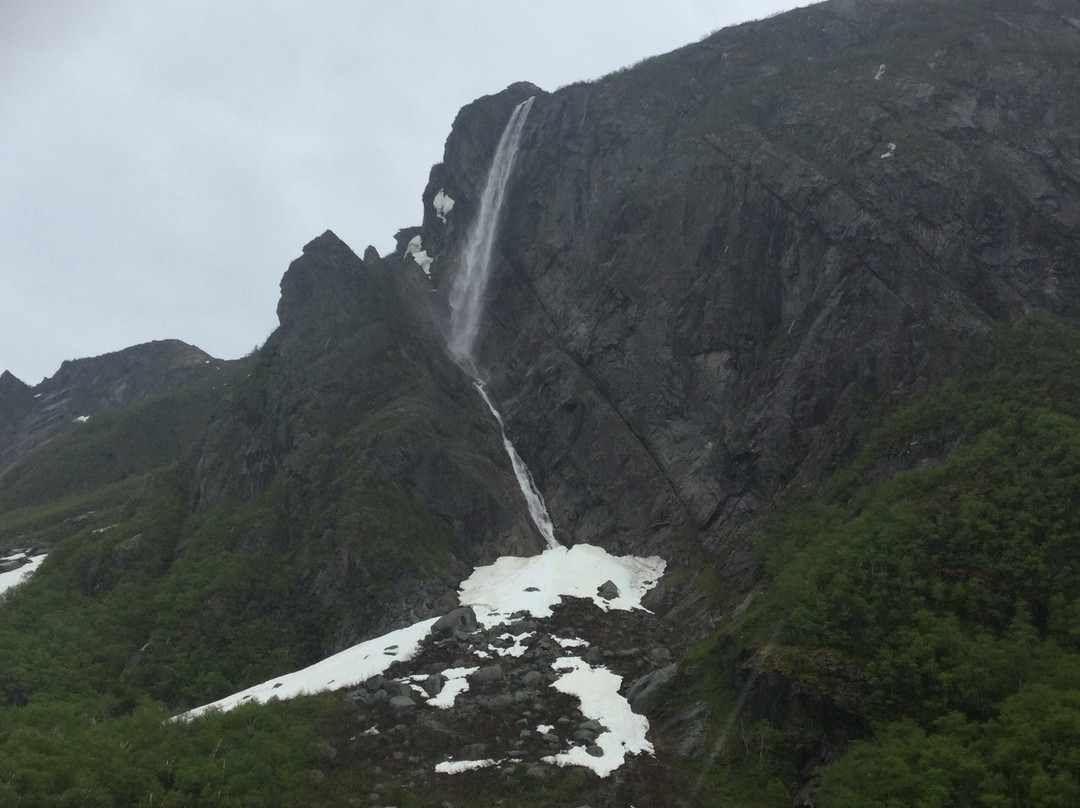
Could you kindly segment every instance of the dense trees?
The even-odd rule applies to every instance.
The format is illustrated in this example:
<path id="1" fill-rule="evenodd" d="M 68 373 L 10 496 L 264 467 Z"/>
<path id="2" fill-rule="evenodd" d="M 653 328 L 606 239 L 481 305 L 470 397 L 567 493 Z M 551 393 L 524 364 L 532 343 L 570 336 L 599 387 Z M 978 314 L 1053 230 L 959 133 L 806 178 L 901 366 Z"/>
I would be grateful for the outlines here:
<path id="1" fill-rule="evenodd" d="M 782 624 L 779 640 L 793 654 L 829 650 L 860 668 L 866 684 L 857 708 L 873 736 L 854 745 L 822 773 L 821 805 L 1019 806 L 1080 804 L 1080 755 L 1080 435 L 1080 341 L 1075 331 L 1046 320 L 1022 320 L 996 335 L 993 362 L 929 392 L 877 429 L 858 458 L 812 500 L 793 508 L 772 527 L 768 593 L 747 621 L 760 643 L 769 625 Z"/>

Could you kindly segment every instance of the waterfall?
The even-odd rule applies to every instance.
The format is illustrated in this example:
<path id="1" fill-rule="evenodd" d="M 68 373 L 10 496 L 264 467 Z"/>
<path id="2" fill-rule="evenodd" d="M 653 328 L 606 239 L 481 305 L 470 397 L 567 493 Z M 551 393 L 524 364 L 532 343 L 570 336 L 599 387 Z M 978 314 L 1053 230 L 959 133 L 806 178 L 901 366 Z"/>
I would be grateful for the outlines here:
<path id="1" fill-rule="evenodd" d="M 500 138 L 483 188 L 477 217 L 469 234 L 451 286 L 449 297 L 451 311 L 448 347 L 456 363 L 473 378 L 474 385 L 498 424 L 504 445 L 520 488 L 525 498 L 532 521 L 549 546 L 553 548 L 561 546 L 554 536 L 553 523 L 530 471 L 507 436 L 503 419 L 488 395 L 484 384 L 479 378 L 474 350 L 483 308 L 484 297 L 491 270 L 491 259 L 506 190 L 515 162 L 525 121 L 533 101 L 531 97 L 515 108 Z"/>
<path id="2" fill-rule="evenodd" d="M 520 488 L 526 500 L 530 516 L 533 522 L 551 549 L 561 546 L 554 536 L 553 524 L 543 499 L 536 486 L 530 471 L 507 436 L 501 415 L 491 401 L 482 382 L 474 379 L 474 384 L 499 426 L 504 447 L 509 457 Z"/>
<path id="3" fill-rule="evenodd" d="M 491 258 L 506 189 L 516 158 L 525 121 L 534 98 L 530 97 L 515 108 L 499 140 L 481 197 L 477 218 L 469 234 L 449 295 L 451 314 L 448 346 L 456 362 L 475 376 L 474 347 L 479 328 L 484 296 L 491 270 Z"/>

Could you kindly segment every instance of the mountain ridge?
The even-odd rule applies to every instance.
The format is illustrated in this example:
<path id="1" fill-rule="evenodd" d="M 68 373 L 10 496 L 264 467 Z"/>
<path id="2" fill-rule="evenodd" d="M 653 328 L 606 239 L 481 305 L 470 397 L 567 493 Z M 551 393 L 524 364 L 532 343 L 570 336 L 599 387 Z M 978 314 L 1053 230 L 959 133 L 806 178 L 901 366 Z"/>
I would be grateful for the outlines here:
<path id="1" fill-rule="evenodd" d="M 56 373 L 31 388 L 6 370 L 0 380 L 0 474 L 36 447 L 46 442 L 72 421 L 133 404 L 174 387 L 204 378 L 227 364 L 180 340 L 157 340 L 98 356 L 64 361 Z"/>
<path id="2" fill-rule="evenodd" d="M 616 774 L 623 798 L 640 773 L 675 803 L 770 805 L 856 804 L 858 761 L 874 758 L 879 723 L 908 766 L 960 747 L 982 779 L 950 793 L 999 793 L 1002 774 L 982 745 L 1031 693 L 997 681 L 957 688 L 972 659 L 1031 660 L 1036 689 L 1073 667 L 1068 556 L 1054 555 L 1056 595 L 1042 600 L 980 548 L 1018 554 L 1018 570 L 1047 568 L 1039 547 L 1067 547 L 1073 523 L 1039 500 L 1037 474 L 1016 484 L 1030 501 L 1011 503 L 1007 448 L 1035 436 L 1026 469 L 1054 468 L 1060 490 L 1071 491 L 1067 378 L 1080 299 L 1080 106 L 1074 97 L 1080 29 L 1067 2 L 835 0 L 724 31 L 611 76 L 548 93 L 522 82 L 462 108 L 424 191 L 421 224 L 400 230 L 394 254 L 356 253 L 329 231 L 309 243 L 283 276 L 278 328 L 213 397 L 191 450 L 160 452 L 111 509 L 0 514 L 6 545 L 46 519 L 54 554 L 0 612 L 46 591 L 72 624 L 93 611 L 111 640 L 88 669 L 121 706 L 152 698 L 172 711 L 207 702 L 388 631 L 448 613 L 471 568 L 543 549 L 503 451 L 498 426 L 445 347 L 449 287 L 500 132 L 517 104 L 534 95 L 502 216 L 477 357 L 478 369 L 547 502 L 560 542 L 664 559 L 669 567 L 649 601 L 672 658 L 624 648 L 595 660 L 628 665 L 638 679 L 677 666 L 647 707 L 661 763 Z M 420 770 L 405 749 L 416 737 L 357 741 L 354 708 L 323 700 L 334 740 L 357 773 L 402 787 Z M 461 774 L 454 798 L 521 785 L 535 804 L 570 804 L 574 777 L 506 768 Z M 90 392 L 67 395 L 57 429 L 107 403 L 123 373 L 96 377 L 86 361 L 61 368 Z M 0 439 L 34 407 L 34 388 L 0 375 Z M 10 709 L 47 691 L 8 653 L 1 693 Z M 324 750 L 299 762 L 335 783 L 353 777 Z M 955 524 L 967 543 L 942 535 L 952 556 L 922 542 L 927 524 Z M 180 372 L 214 373 L 196 350 L 171 345 Z M 1027 391 L 1005 381 L 1027 358 L 1039 361 Z M 178 793 L 177 778 L 159 769 L 150 794 Z M 615 799 L 592 781 L 578 789 L 603 806 Z M 903 698 L 967 712 L 948 720 Z M 933 473 L 966 468 L 976 490 Z M 367 753 L 384 756 L 390 777 L 363 767 Z M 103 606 L 128 608 L 129 623 L 114 627 Z M 880 536 L 908 541 L 910 566 Z M 85 436 L 68 429 L 61 437 L 87 454 Z M 1029 513 L 1046 530 L 1013 530 Z M 139 591 L 150 606 L 130 609 L 126 592 Z M 869 432 L 888 413 L 886 440 Z M 1039 763 L 1056 778 L 1069 763 Z M 42 443 L 19 459 L 48 458 Z"/>

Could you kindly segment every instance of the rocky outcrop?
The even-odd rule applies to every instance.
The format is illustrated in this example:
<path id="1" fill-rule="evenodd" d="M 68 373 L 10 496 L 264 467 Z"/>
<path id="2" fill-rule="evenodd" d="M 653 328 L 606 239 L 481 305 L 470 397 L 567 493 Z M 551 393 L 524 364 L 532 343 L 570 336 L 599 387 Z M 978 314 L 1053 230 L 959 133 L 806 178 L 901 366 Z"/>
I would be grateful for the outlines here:
<path id="1" fill-rule="evenodd" d="M 784 492 L 815 484 L 851 449 L 866 404 L 897 399 L 934 375 L 953 369 L 959 346 L 976 337 L 989 322 L 1040 309 L 1073 319 L 1080 308 L 1080 143 L 1075 136 L 1080 106 L 1069 90 L 1080 77 L 1074 55 L 1080 36 L 1065 2 L 960 4 L 844 0 L 731 29 L 613 76 L 538 96 L 530 113 L 504 217 L 479 353 L 517 448 L 531 466 L 561 536 L 625 551 L 671 553 L 680 538 L 696 536 L 737 575 L 750 563 L 738 540 Z M 424 245 L 432 245 L 432 276 L 445 289 L 483 165 L 512 104 L 532 90 L 516 86 L 462 110 L 425 195 Z M 432 210 L 440 188 L 456 196 L 445 224 Z"/>
<path id="2" fill-rule="evenodd" d="M 401 286 L 409 281 L 371 249 L 363 260 L 329 231 L 307 245 L 282 279 L 278 312 L 280 325 L 260 351 L 257 367 L 203 441 L 194 472 L 195 502 L 211 501 L 229 494 L 254 496 L 280 473 L 294 483 L 315 485 L 338 454 L 358 449 L 368 463 L 407 493 L 420 496 L 430 510 L 455 522 L 465 556 L 485 555 L 482 545 L 498 544 L 502 550 L 534 548 L 533 530 L 515 514 L 520 493 L 503 468 L 506 464 L 493 419 L 473 404 L 479 397 L 459 370 L 445 358 L 440 337 L 431 325 L 408 308 Z"/>

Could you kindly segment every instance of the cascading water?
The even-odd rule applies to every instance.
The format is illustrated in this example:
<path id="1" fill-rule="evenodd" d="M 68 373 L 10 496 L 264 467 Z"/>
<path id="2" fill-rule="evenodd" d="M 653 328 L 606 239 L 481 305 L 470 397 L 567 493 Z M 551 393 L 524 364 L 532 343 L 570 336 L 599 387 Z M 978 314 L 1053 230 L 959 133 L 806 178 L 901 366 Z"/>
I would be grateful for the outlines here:
<path id="1" fill-rule="evenodd" d="M 491 269 L 491 259 L 506 191 L 518 151 L 524 124 L 533 101 L 531 97 L 515 108 L 500 138 L 485 183 L 476 220 L 468 236 L 462 256 L 452 283 L 449 298 L 451 312 L 448 347 L 457 364 L 472 377 L 476 388 L 498 424 L 504 445 L 535 526 L 550 547 L 560 547 L 554 536 L 553 524 L 542 497 L 535 485 L 530 471 L 507 436 L 503 419 L 488 395 L 484 383 L 479 379 L 474 349 Z"/>
<path id="2" fill-rule="evenodd" d="M 535 525 L 549 546 L 553 548 L 561 546 L 554 536 L 553 524 L 541 494 L 536 487 L 530 471 L 507 436 L 504 423 L 500 414 L 491 401 L 482 382 L 474 380 L 475 385 L 481 396 L 499 425 L 504 447 L 511 461 L 514 472 L 526 500 L 530 516 Z"/>
<path id="3" fill-rule="evenodd" d="M 448 346 L 457 363 L 472 375 L 476 375 L 474 348 L 491 268 L 491 256 L 496 237 L 506 189 L 516 158 L 525 121 L 534 99 L 530 97 L 515 108 L 499 140 L 481 197 L 478 214 L 468 237 L 449 295 L 451 310 L 450 330 Z"/>

